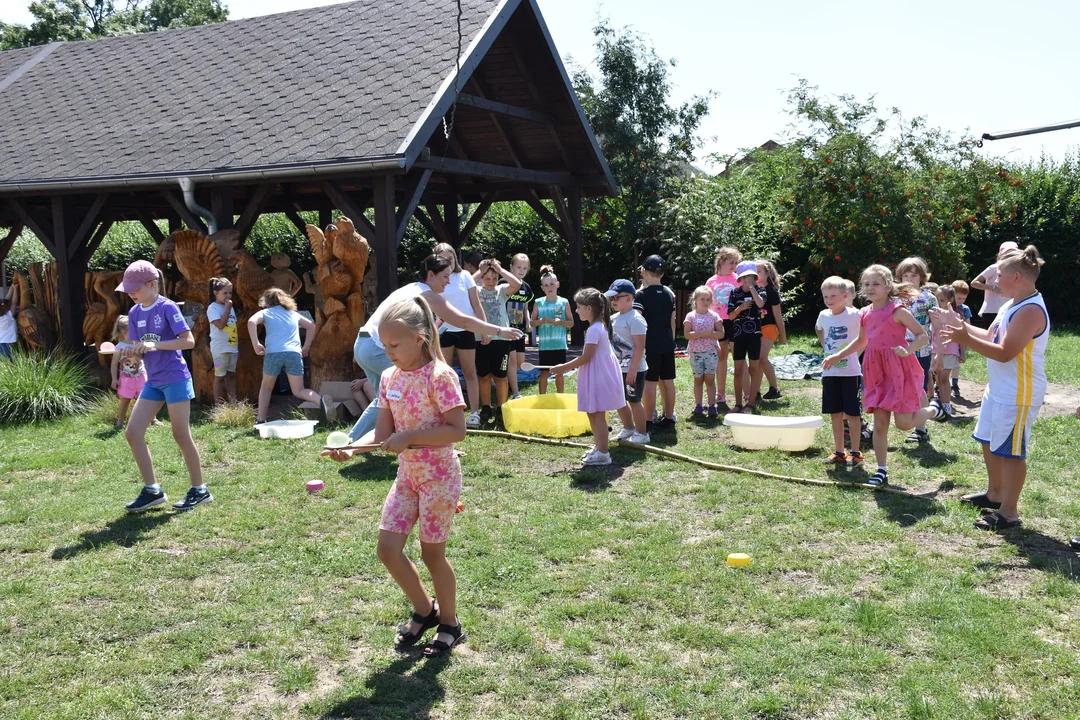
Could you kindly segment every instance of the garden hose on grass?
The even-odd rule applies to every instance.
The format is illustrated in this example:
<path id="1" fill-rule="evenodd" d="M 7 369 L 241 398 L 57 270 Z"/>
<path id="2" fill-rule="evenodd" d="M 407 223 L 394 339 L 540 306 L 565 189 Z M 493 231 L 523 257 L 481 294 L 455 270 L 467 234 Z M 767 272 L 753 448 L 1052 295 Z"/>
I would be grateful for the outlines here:
<path id="1" fill-rule="evenodd" d="M 805 478 L 775 474 L 759 470 L 710 462 L 687 455 L 649 445 L 632 444 L 626 441 L 617 441 L 618 445 L 626 448 L 640 450 L 660 456 L 691 463 L 713 470 L 742 473 L 806 485 L 867 489 L 922 500 L 932 500 L 932 498 L 905 490 L 887 486 L 875 486 L 856 482 Z M 590 449 L 591 445 L 565 440 L 544 438 L 499 431 L 467 430 L 467 434 L 503 438 L 548 445 Z"/>

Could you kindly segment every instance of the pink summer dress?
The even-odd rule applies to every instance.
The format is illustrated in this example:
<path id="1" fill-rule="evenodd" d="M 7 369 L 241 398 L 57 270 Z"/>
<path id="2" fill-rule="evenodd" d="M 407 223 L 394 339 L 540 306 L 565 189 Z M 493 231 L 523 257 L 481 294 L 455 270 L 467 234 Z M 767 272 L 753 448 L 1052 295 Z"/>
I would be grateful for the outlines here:
<path id="1" fill-rule="evenodd" d="M 586 332 L 585 345 L 594 344 L 596 348 L 590 361 L 581 367 L 577 384 L 577 410 L 587 413 L 617 410 L 626 405 L 621 369 L 610 344 L 608 334 L 602 323 L 592 323 Z"/>
<path id="2" fill-rule="evenodd" d="M 925 396 L 923 385 L 923 370 L 914 354 L 902 358 L 896 355 L 893 349 L 898 346 L 907 347 L 905 326 L 893 319 L 893 313 L 903 305 L 897 301 L 892 301 L 879 310 L 874 310 L 872 305 L 862 308 L 860 321 L 868 342 L 862 362 L 864 387 L 863 394 L 863 406 L 869 413 L 878 408 L 896 413 L 910 413 L 921 409 Z"/>

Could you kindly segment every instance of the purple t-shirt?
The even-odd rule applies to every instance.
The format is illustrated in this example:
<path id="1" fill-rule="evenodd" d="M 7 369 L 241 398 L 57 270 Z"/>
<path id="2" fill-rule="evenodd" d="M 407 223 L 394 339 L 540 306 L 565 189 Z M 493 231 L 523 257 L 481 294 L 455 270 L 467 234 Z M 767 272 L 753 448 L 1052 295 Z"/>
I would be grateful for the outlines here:
<path id="1" fill-rule="evenodd" d="M 129 312 L 129 339 L 133 342 L 148 341 L 159 342 L 173 340 L 189 329 L 178 306 L 172 301 L 161 296 L 147 309 L 136 303 Z M 191 375 L 180 350 L 158 350 L 146 353 L 143 357 L 148 383 L 158 387 L 190 379 Z"/>

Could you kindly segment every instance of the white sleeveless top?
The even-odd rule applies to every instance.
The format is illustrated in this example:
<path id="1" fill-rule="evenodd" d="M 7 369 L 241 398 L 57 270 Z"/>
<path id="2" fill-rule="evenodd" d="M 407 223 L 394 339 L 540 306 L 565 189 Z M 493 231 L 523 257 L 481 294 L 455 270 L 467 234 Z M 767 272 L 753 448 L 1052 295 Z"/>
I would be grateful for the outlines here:
<path id="1" fill-rule="evenodd" d="M 378 329 L 383 315 L 389 307 L 400 302 L 413 299 L 432 290 L 425 282 L 414 282 L 401 287 L 393 291 L 377 308 L 364 325 L 360 328 L 360 332 L 366 332 L 379 348 L 385 348 L 378 336 Z"/>
<path id="2" fill-rule="evenodd" d="M 1003 404 L 1023 406 L 1041 406 L 1046 390 L 1045 354 L 1050 328 L 1049 316 L 1040 292 L 1019 301 L 1009 300 L 1000 309 L 990 329 L 990 341 L 997 343 L 1006 335 L 1011 319 L 1020 308 L 1030 305 L 1039 307 L 1046 318 L 1046 328 L 1028 343 L 1014 359 L 1004 363 L 987 358 L 989 382 L 987 391 L 992 399 Z"/>

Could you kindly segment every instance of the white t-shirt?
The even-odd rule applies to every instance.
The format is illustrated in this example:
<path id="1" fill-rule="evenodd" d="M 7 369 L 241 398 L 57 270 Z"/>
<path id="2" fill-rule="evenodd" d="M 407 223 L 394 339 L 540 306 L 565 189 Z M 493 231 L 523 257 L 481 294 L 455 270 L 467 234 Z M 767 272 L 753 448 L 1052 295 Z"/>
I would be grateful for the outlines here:
<path id="1" fill-rule="evenodd" d="M 0 317 L 0 343 L 9 344 L 16 343 L 18 338 L 15 319 L 13 314 L 10 310 Z"/>
<path id="2" fill-rule="evenodd" d="M 1006 303 L 1007 299 L 1000 293 L 996 293 L 988 289 L 984 290 L 984 299 L 981 307 L 978 313 L 980 316 L 987 315 L 996 315 L 1002 306 Z M 991 265 L 979 275 L 985 279 L 985 284 L 989 286 L 997 286 L 999 279 L 998 265 L 996 263 Z"/>
<path id="3" fill-rule="evenodd" d="M 360 327 L 360 332 L 368 333 L 371 338 L 379 348 L 385 348 L 378 336 L 378 329 L 383 315 L 389 307 L 400 302 L 413 299 L 433 289 L 424 282 L 414 282 L 394 290 L 376 309 L 374 313 L 368 319 L 364 326 Z"/>
<path id="4" fill-rule="evenodd" d="M 822 330 L 822 341 L 826 357 L 838 352 L 857 338 L 860 331 L 860 311 L 846 306 L 841 313 L 835 314 L 828 308 L 819 313 L 815 328 Z M 823 376 L 847 377 L 861 375 L 861 366 L 857 353 L 852 353 L 838 362 L 834 367 L 823 371 Z"/>
<path id="5" fill-rule="evenodd" d="M 635 348 L 634 336 L 646 336 L 648 328 L 646 321 L 634 308 L 628 312 L 620 313 L 612 318 L 612 327 L 613 333 L 612 346 L 620 365 L 621 372 L 629 375 L 629 365 L 632 359 Z M 638 369 L 634 372 L 643 372 L 647 370 L 647 365 L 643 351 Z"/>
<path id="6" fill-rule="evenodd" d="M 230 307 L 228 319 L 224 328 L 219 329 L 213 322 L 225 317 L 225 305 L 214 301 L 207 309 L 207 317 L 210 322 L 210 347 L 212 354 L 218 355 L 238 352 L 237 318 L 234 307 Z"/>
<path id="7" fill-rule="evenodd" d="M 477 317 L 471 302 L 470 291 L 476 284 L 471 274 L 463 270 L 459 272 L 451 274 L 447 286 L 439 295 L 450 305 L 464 315 L 472 317 Z M 459 332 L 463 329 L 444 322 L 439 331 Z"/>

